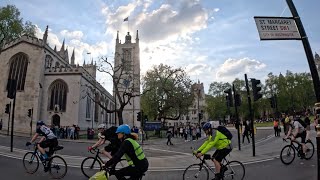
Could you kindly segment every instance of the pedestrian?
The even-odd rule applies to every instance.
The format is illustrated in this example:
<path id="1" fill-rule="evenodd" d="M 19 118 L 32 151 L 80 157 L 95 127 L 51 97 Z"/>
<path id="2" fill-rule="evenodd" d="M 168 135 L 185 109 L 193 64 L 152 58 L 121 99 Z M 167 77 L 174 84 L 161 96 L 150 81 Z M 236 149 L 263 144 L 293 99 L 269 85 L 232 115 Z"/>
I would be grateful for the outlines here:
<path id="1" fill-rule="evenodd" d="M 311 141 L 310 136 L 310 126 L 311 122 L 309 117 L 309 113 L 308 110 L 305 114 L 305 118 L 304 121 L 307 126 L 306 127 L 306 139 L 307 141 Z"/>
<path id="2" fill-rule="evenodd" d="M 183 127 L 180 127 L 179 130 L 180 136 L 182 139 L 184 135 L 183 134 Z"/>
<path id="3" fill-rule="evenodd" d="M 243 132 L 242 143 L 244 143 L 244 140 L 246 136 L 249 144 L 250 143 L 249 134 L 249 130 L 250 130 L 248 125 L 246 121 L 244 121 L 243 124 L 243 129 L 244 127 Z"/>
<path id="4" fill-rule="evenodd" d="M 275 136 L 276 137 L 280 136 L 279 131 L 279 127 L 278 129 L 279 124 L 279 120 L 278 119 L 274 119 L 273 124 L 274 128 L 274 132 Z"/>
<path id="5" fill-rule="evenodd" d="M 3 123 L 1 118 L 0 123 L 0 130 L 2 130 Z"/>
<path id="6" fill-rule="evenodd" d="M 319 118 L 319 114 L 318 113 L 315 117 L 314 122 L 315 130 L 317 133 L 317 127 Z"/>
<path id="7" fill-rule="evenodd" d="M 287 132 L 285 124 L 285 113 L 282 113 L 281 123 L 284 129 L 284 133 L 286 133 Z"/>
<path id="8" fill-rule="evenodd" d="M 166 135 L 167 137 L 167 145 L 170 145 L 168 144 L 173 145 L 172 141 L 171 143 L 172 133 L 170 130 L 168 130 Z"/>
<path id="9" fill-rule="evenodd" d="M 189 141 L 188 140 L 188 133 L 187 129 L 189 128 L 185 127 L 184 130 L 184 134 L 185 142 Z"/>

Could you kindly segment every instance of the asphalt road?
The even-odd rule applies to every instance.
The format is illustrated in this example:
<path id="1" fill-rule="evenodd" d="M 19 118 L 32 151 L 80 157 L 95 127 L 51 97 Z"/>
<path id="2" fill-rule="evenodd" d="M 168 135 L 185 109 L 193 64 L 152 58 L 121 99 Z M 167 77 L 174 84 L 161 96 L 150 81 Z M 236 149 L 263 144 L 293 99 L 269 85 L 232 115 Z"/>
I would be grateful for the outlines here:
<path id="1" fill-rule="evenodd" d="M 313 180 L 317 179 L 317 166 L 316 157 L 314 157 L 309 161 L 297 159 L 291 165 L 287 166 L 282 164 L 280 160 L 276 158 L 272 160 L 263 162 L 256 162 L 249 164 L 245 164 L 246 172 L 245 180 L 250 180 L 281 180 L 309 180 Z M 51 179 L 49 174 L 44 172 L 41 166 L 36 173 L 31 175 L 26 173 L 23 168 L 22 161 L 18 159 L 0 156 L 0 169 L 1 179 L 30 180 L 36 180 Z M 151 180 L 173 180 L 182 179 L 183 170 L 167 170 L 163 171 L 149 171 L 146 175 L 144 179 Z M 79 168 L 72 168 L 68 167 L 68 172 L 64 179 L 69 180 L 73 180 L 75 179 L 82 180 L 86 179 L 82 174 Z M 113 180 L 116 178 L 112 177 L 109 179 Z"/>

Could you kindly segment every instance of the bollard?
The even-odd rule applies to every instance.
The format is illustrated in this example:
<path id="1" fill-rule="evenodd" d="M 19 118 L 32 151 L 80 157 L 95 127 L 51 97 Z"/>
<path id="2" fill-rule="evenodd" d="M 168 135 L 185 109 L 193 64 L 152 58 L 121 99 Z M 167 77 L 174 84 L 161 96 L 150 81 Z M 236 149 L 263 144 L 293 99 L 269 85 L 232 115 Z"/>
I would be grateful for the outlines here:
<path id="1" fill-rule="evenodd" d="M 317 176 L 319 180 L 320 178 L 320 124 L 319 124 L 316 126 L 317 130 L 317 135 L 316 140 L 317 146 L 316 144 L 317 148 L 317 167 L 318 165 Z"/>

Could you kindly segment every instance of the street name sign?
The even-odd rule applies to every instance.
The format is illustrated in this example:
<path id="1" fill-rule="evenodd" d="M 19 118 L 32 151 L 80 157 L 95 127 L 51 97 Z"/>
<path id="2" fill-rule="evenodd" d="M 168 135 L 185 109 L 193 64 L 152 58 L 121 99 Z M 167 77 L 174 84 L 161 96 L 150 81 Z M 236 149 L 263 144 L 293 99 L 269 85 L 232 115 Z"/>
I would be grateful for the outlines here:
<path id="1" fill-rule="evenodd" d="M 265 17 L 258 16 L 254 17 L 259 34 L 260 38 L 260 40 L 301 40 L 301 37 L 294 19 L 291 17 Z"/>

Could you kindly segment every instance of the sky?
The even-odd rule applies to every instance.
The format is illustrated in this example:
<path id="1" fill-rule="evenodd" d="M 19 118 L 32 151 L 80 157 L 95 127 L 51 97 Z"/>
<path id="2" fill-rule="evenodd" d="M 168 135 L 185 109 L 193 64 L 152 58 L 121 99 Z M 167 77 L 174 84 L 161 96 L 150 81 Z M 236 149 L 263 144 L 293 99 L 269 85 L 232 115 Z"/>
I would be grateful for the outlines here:
<path id="1" fill-rule="evenodd" d="M 261 41 L 253 16 L 292 17 L 285 0 L 67 0 L 54 0 L 50 1 L 36 0 L 0 0 L 0 6 L 14 5 L 19 9 L 24 20 L 30 21 L 37 26 L 37 36 L 41 39 L 47 25 L 49 26 L 49 34 L 48 41 L 50 46 L 60 48 L 64 39 L 70 55 L 75 48 L 76 62 L 82 65 L 84 61 L 91 62 L 90 58 L 98 62 L 101 56 L 107 57 L 112 60 L 114 56 L 116 34 L 119 30 L 119 38 L 123 42 L 128 29 L 134 42 L 137 30 L 139 30 L 141 75 L 143 75 L 154 66 L 162 63 L 177 68 L 182 67 L 194 82 L 200 81 L 204 83 L 205 92 L 208 92 L 210 83 L 215 81 L 222 82 L 232 82 L 235 78 L 244 79 L 245 72 L 251 78 L 259 79 L 263 82 L 271 71 L 274 75 L 284 74 L 288 70 L 295 72 L 310 72 L 302 42 L 298 40 L 279 40 Z M 293 0 L 303 24 L 309 40 L 313 53 L 320 52 L 320 25 L 318 17 L 320 17 L 320 0 Z M 105 74 L 99 73 L 97 79 L 108 91 L 112 93 L 112 84 L 110 78 Z M 123 21 L 125 17 L 130 17 L 128 22 Z"/>

